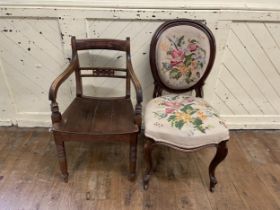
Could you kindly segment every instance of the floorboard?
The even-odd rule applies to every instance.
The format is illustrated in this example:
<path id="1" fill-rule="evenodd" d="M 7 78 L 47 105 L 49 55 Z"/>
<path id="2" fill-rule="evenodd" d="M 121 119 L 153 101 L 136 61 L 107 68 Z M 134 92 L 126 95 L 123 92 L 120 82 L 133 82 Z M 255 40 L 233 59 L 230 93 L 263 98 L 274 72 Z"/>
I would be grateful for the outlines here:
<path id="1" fill-rule="evenodd" d="M 67 184 L 62 181 L 57 161 L 55 146 L 52 138 L 47 129 L 39 128 L 18 128 L 1 127 L 0 132 L 0 209 L 6 210 L 53 209 L 66 210 L 87 209 L 122 210 L 131 209 L 135 210 L 142 209 L 160 210 L 207 209 L 260 209 L 273 210 L 280 209 L 280 130 L 255 130 L 232 131 L 229 143 L 229 154 L 226 160 L 217 168 L 216 175 L 218 179 L 218 184 L 214 193 L 209 192 L 208 166 L 215 153 L 215 148 L 209 148 L 193 153 L 187 153 L 179 152 L 169 148 L 159 147 L 154 153 L 154 158 L 157 162 L 154 174 L 151 179 L 149 191 L 144 191 L 142 187 L 142 178 L 144 166 L 143 158 L 143 136 L 140 137 L 138 155 L 137 178 L 135 182 L 128 181 L 128 145 L 124 143 L 92 142 L 66 142 L 66 150 L 70 177 Z"/>

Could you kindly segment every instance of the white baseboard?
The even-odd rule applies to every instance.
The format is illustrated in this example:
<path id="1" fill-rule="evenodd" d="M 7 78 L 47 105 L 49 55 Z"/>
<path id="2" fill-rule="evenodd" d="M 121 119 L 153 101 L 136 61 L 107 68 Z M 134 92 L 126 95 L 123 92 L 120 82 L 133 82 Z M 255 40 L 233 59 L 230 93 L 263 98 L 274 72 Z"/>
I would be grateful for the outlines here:
<path id="1" fill-rule="evenodd" d="M 280 129 L 280 116 L 276 115 L 241 115 L 237 116 L 229 115 L 224 115 L 226 116 L 221 116 L 226 122 L 226 123 L 230 130 L 231 129 Z"/>
<path id="2" fill-rule="evenodd" d="M 235 116 L 230 115 L 226 115 L 221 117 L 226 121 L 227 126 L 231 129 L 280 129 L 280 116 L 274 115 L 253 115 L 255 116 L 249 115 Z M 39 119 L 37 115 L 36 118 L 32 119 L 29 115 L 25 119 L 22 115 L 20 119 L 11 120 L 7 119 L 0 119 L 0 126 L 7 126 L 16 125 L 20 127 L 50 127 L 51 125 L 51 120 L 42 115 L 42 119 Z"/>
<path id="3" fill-rule="evenodd" d="M 13 124 L 14 123 L 10 120 L 0 119 L 0 126 L 12 126 Z"/>

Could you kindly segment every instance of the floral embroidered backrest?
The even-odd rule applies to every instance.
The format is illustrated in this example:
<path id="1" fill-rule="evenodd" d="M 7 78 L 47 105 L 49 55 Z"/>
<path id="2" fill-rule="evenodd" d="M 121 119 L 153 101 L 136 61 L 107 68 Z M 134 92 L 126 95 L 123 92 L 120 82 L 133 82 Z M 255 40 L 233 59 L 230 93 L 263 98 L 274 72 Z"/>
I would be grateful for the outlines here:
<path id="1" fill-rule="evenodd" d="M 154 35 L 151 44 L 150 59 L 153 75 L 159 86 L 170 91 L 188 91 L 198 86 L 202 86 L 212 67 L 215 55 L 215 42 L 214 37 L 209 29 L 204 25 L 196 21 L 184 19 L 180 19 L 166 22 L 160 26 Z"/>

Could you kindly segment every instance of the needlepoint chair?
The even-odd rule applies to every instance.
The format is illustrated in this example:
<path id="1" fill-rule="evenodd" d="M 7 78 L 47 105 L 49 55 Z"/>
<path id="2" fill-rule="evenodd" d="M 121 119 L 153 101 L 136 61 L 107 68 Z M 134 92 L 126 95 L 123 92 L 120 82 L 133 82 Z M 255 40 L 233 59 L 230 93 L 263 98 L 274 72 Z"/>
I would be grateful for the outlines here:
<path id="1" fill-rule="evenodd" d="M 144 189 L 148 189 L 149 180 L 152 173 L 152 150 L 157 145 L 163 145 L 186 152 L 198 150 L 207 147 L 213 146 L 217 147 L 217 152 L 209 167 L 210 187 L 210 191 L 213 191 L 217 181 L 215 175 L 215 170 L 218 164 L 226 157 L 228 150 L 226 144 L 229 138 L 229 131 L 222 120 L 214 109 L 202 98 L 203 94 L 202 89 L 205 80 L 209 74 L 213 65 L 215 54 L 215 39 L 209 28 L 197 21 L 185 19 L 178 19 L 165 22 L 156 31 L 152 39 L 150 49 L 150 63 L 155 85 L 154 90 L 153 99 L 146 105 L 145 120 L 145 135 L 144 154 L 147 166 L 143 181 Z M 195 90 L 196 97 L 180 94 Z M 172 93 L 172 94 L 162 96 L 162 90 Z"/>
<path id="2" fill-rule="evenodd" d="M 52 132 L 54 137 L 61 171 L 65 182 L 68 182 L 68 175 L 67 164 L 64 141 L 89 141 L 96 140 L 125 141 L 130 142 L 129 161 L 129 167 L 130 179 L 135 180 L 136 172 L 137 136 L 141 127 L 141 114 L 142 92 L 141 86 L 133 70 L 130 52 L 130 42 L 129 37 L 125 40 L 99 39 L 77 39 L 73 36 L 71 40 L 72 48 L 72 59 L 69 65 L 64 72 L 55 79 L 50 88 L 49 93 L 49 98 L 51 105 Z M 122 78 L 126 80 L 126 95 L 122 97 L 106 97 L 102 98 L 98 97 L 91 97 L 83 95 L 82 82 L 83 77 L 101 77 Z M 95 50 L 97 49 L 123 51 L 126 53 L 126 68 L 82 67 L 80 65 L 78 51 L 85 50 Z M 60 86 L 72 73 L 75 73 L 76 85 L 76 97 L 62 115 L 60 112 L 57 101 L 57 93 Z M 136 92 L 136 104 L 134 110 L 130 97 L 130 86 L 131 80 L 134 85 Z"/>

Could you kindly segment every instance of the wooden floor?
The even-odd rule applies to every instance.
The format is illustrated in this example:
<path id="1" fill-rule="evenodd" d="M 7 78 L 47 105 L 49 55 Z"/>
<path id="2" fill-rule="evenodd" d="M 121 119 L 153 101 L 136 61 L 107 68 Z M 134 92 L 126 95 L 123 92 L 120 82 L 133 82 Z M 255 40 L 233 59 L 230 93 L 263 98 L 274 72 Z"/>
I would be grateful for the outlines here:
<path id="1" fill-rule="evenodd" d="M 128 154 L 128 146 L 124 143 L 105 143 L 101 142 L 89 143 L 70 142 L 66 145 L 70 175 L 68 184 L 63 182 L 59 172 L 53 140 L 46 129 L 0 128 L 0 210 L 19 209 L 49 209 L 53 210 L 90 209 L 106 210 L 115 209 L 128 209 L 132 210 L 143 209 L 157 209 L 161 210 L 184 209 L 260 209 L 264 210 L 275 209 L 280 209 L 280 131 L 231 131 L 231 139 L 229 143 L 229 154 L 227 158 L 217 169 L 218 184 L 214 193 L 210 193 L 208 189 L 209 183 L 207 169 L 210 161 L 214 154 L 214 148 L 205 149 L 194 153 L 184 153 L 165 148 L 159 148 L 155 153 L 158 163 L 148 191 L 143 191 L 142 184 L 143 163 L 142 158 L 142 138 L 139 146 L 138 157 L 138 176 L 136 182 L 132 183 L 127 180 Z"/>

